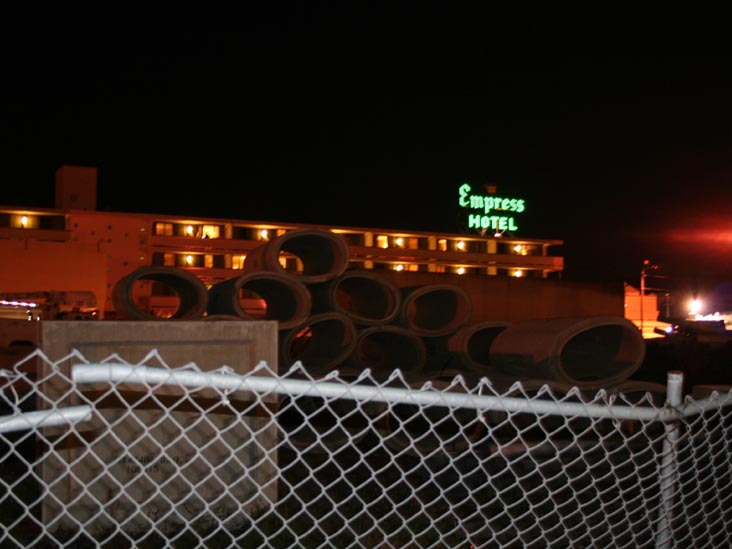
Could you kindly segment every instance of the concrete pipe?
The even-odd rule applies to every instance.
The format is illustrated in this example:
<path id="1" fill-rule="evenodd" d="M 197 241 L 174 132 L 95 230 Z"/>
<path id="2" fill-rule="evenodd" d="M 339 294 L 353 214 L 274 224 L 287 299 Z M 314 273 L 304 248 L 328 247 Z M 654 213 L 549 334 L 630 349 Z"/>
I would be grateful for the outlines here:
<path id="1" fill-rule="evenodd" d="M 349 260 L 349 247 L 342 237 L 326 229 L 310 228 L 301 228 L 289 231 L 253 249 L 247 254 L 244 265 L 245 272 L 267 271 L 281 273 L 286 276 L 296 279 L 306 284 L 325 282 L 337 278 L 346 270 Z M 297 270 L 286 270 L 280 262 L 281 260 L 297 262 Z"/>
<path id="2" fill-rule="evenodd" d="M 280 333 L 279 352 L 279 369 L 282 373 L 299 360 L 307 372 L 312 375 L 324 374 L 337 368 L 353 351 L 356 339 L 356 329 L 352 321 L 346 316 L 340 313 L 331 312 L 312 315 L 299 325 L 291 329 Z"/>
<path id="3" fill-rule="evenodd" d="M 398 319 L 399 324 L 411 330 L 419 336 L 436 337 L 452 334 L 469 322 L 472 314 L 472 306 L 469 294 L 461 288 L 450 284 L 430 284 L 421 286 L 406 287 L 401 289 L 402 299 Z"/>
<path id="4" fill-rule="evenodd" d="M 581 389 L 598 389 L 622 382 L 639 369 L 645 357 L 645 342 L 636 326 L 630 321 L 621 317 L 597 316 L 593 317 L 538 319 L 513 324 L 498 334 L 493 341 L 490 352 L 490 363 L 504 373 L 522 379 L 534 378 L 555 380 L 576 386 Z"/>
<path id="5" fill-rule="evenodd" d="M 397 317 L 401 300 L 401 294 L 399 288 L 391 282 L 369 271 L 357 270 L 349 270 L 330 281 L 309 286 L 312 298 L 313 313 L 332 311 L 340 312 L 349 316 L 357 326 L 371 326 L 389 324 Z"/>
<path id="6" fill-rule="evenodd" d="M 462 364 L 474 372 L 486 375 L 496 370 L 491 366 L 490 355 L 490 350 L 494 340 L 503 331 L 511 325 L 507 322 L 487 321 L 482 321 L 466 325 L 450 336 L 447 342 L 448 350 L 456 354 Z"/>
<path id="7" fill-rule="evenodd" d="M 122 319 L 143 320 L 160 320 L 179 319 L 190 320 L 202 318 L 208 306 L 208 293 L 206 287 L 199 278 L 187 271 L 173 267 L 159 266 L 148 266 L 137 269 L 119 280 L 113 289 L 112 298 L 117 315 Z M 152 295 L 151 283 L 161 283 L 174 293 L 176 297 Z"/>
<path id="8" fill-rule="evenodd" d="M 391 405 L 381 417 L 378 428 L 384 432 L 384 441 L 391 450 L 398 452 L 411 452 L 422 456 L 441 451 L 451 454 L 460 454 L 469 449 L 483 438 L 485 431 L 485 424 L 473 408 L 451 408 L 446 406 L 432 405 L 427 407 L 400 403 Z M 435 379 L 426 383 L 422 381 L 409 382 L 409 386 L 414 390 L 430 390 L 444 393 L 453 392 L 465 393 L 469 391 L 465 386 L 446 379 Z"/>
<path id="9" fill-rule="evenodd" d="M 448 350 L 448 342 L 449 336 L 435 337 L 423 337 L 419 336 L 425 348 L 426 356 L 424 364 L 419 370 L 414 372 L 421 380 L 427 380 L 445 376 L 454 376 L 467 373 L 467 369 L 465 365 L 461 363 L 455 353 Z"/>
<path id="10" fill-rule="evenodd" d="M 386 325 L 384 326 L 372 326 L 358 331 L 353 351 L 349 357 L 344 363 L 344 367 L 360 371 L 367 369 L 379 373 L 391 372 L 398 369 L 403 372 L 416 372 L 422 368 L 426 359 L 426 349 L 421 339 L 413 333 L 406 329 L 398 326 Z"/>
<path id="11" fill-rule="evenodd" d="M 480 321 L 464 326 L 451 335 L 438 338 L 423 338 L 427 349 L 428 355 L 427 361 L 422 373 L 425 378 L 432 376 L 443 376 L 468 375 L 475 374 L 488 377 L 499 372 L 490 362 L 490 349 L 493 341 L 497 335 L 508 327 L 511 323 L 494 321 Z"/>
<path id="12" fill-rule="evenodd" d="M 288 330 L 304 322 L 311 315 L 311 297 L 306 285 L 280 273 L 261 271 L 246 274 L 223 281 L 214 285 L 209 290 L 208 315 L 231 315 L 250 320 L 277 320 L 279 330 Z"/>

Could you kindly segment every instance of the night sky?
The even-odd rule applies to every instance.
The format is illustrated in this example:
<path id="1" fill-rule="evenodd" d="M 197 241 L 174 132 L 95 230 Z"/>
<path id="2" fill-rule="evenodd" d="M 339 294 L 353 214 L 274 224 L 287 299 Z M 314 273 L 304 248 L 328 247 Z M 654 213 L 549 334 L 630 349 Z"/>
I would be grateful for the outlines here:
<path id="1" fill-rule="evenodd" d="M 464 231 L 457 202 L 457 187 L 466 180 L 478 189 L 489 183 L 501 194 L 527 200 L 517 236 L 564 239 L 565 280 L 637 284 L 643 258 L 659 263 L 661 278 L 647 281 L 680 295 L 694 291 L 719 294 L 732 279 L 732 62 L 727 13 L 708 9 L 537 9 L 529 7 L 475 10 L 462 3 L 292 2 L 226 12 L 83 14 L 5 15 L 2 31 L 2 104 L 0 108 L 1 204 L 53 207 L 54 173 L 62 163 L 98 167 L 100 210 L 456 232 Z"/>

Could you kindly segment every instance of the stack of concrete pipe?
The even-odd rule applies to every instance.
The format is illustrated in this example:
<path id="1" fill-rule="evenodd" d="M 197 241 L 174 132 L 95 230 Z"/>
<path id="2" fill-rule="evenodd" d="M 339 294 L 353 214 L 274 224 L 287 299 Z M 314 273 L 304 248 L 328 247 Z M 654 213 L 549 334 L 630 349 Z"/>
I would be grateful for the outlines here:
<path id="1" fill-rule="evenodd" d="M 141 268 L 119 281 L 113 291 L 114 306 L 122 319 L 162 320 L 139 309 L 131 292 L 137 281 L 150 280 L 170 286 L 180 297 L 180 307 L 172 319 L 275 320 L 279 329 L 279 371 L 283 374 L 299 361 L 309 377 L 318 378 L 337 371 L 340 377 L 356 376 L 368 369 L 374 382 L 383 382 L 398 368 L 409 386 L 448 384 L 452 391 L 461 387 L 448 382 L 459 374 L 470 381 L 487 378 L 496 395 L 511 391 L 517 381 L 535 397 L 543 387 L 564 395 L 574 387 L 589 395 L 601 389 L 612 392 L 643 391 L 661 395 L 666 387 L 646 383 L 641 387 L 629 377 L 639 369 L 645 357 L 645 341 L 633 323 L 621 317 L 593 316 L 588 317 L 535 319 L 516 323 L 489 321 L 471 322 L 472 306 L 468 292 L 457 286 L 443 283 L 399 288 L 373 270 L 349 269 L 348 246 L 342 237 L 323 228 L 294 229 L 256 248 L 247 255 L 242 274 L 207 288 L 199 279 L 185 270 L 159 266 Z M 267 304 L 263 318 L 249 316 L 239 303 L 243 290 L 257 295 Z M 298 272 L 284 269 L 280 259 L 295 257 L 302 269 Z M 383 418 L 385 429 L 403 421 L 392 414 Z M 462 434 L 469 441 L 478 436 L 474 422 Z M 394 444 L 409 444 L 394 437 Z"/>
<path id="2" fill-rule="evenodd" d="M 118 282 L 113 291 L 113 301 L 120 319 L 161 320 L 137 306 L 132 290 L 137 281 L 150 280 L 169 286 L 180 298 L 180 304 L 172 319 L 234 319 L 278 321 L 281 372 L 299 361 L 315 377 L 335 370 L 389 372 L 398 369 L 416 378 L 432 379 L 460 374 L 472 374 L 503 379 L 542 379 L 590 390 L 615 388 L 627 380 L 641 365 L 645 357 L 645 343 L 635 325 L 622 317 L 592 316 L 588 317 L 535 319 L 516 323 L 488 321 L 471 322 L 472 306 L 468 293 L 456 285 L 444 284 L 398 287 L 374 270 L 349 270 L 348 246 L 341 236 L 323 228 L 294 229 L 257 247 L 247 255 L 242 274 L 207 288 L 196 276 L 187 271 L 171 267 L 153 266 L 140 268 Z M 258 295 L 267 304 L 263 318 L 249 316 L 239 303 L 242 290 Z M 284 269 L 281 262 L 284 256 L 296 258 L 302 267 L 300 273 Z"/>

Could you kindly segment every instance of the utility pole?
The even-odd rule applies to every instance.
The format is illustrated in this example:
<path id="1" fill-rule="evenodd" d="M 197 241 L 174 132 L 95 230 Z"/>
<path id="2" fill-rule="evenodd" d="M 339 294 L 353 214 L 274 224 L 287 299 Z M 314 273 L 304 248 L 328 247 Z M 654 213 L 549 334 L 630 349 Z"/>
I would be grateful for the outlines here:
<path id="1" fill-rule="evenodd" d="M 643 337 L 644 323 L 644 299 L 646 286 L 645 285 L 645 279 L 649 270 L 654 270 L 658 268 L 658 265 L 652 264 L 650 260 L 646 259 L 643 262 L 643 266 L 641 270 L 640 277 L 640 326 L 641 334 Z"/>
<path id="2" fill-rule="evenodd" d="M 644 266 L 641 271 L 640 280 L 640 327 L 641 335 L 643 338 L 644 324 L 644 307 L 645 283 L 646 270 L 645 266 L 648 262 L 648 260 L 644 260 L 643 264 Z"/>

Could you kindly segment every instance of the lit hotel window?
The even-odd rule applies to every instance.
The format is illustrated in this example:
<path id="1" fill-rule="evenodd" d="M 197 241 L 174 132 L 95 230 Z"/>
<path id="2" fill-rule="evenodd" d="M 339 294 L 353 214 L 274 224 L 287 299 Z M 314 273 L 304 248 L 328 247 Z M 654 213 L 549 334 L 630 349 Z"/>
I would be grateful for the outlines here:
<path id="1" fill-rule="evenodd" d="M 439 239 L 437 242 L 437 249 L 440 251 L 447 251 L 447 239 Z"/>
<path id="2" fill-rule="evenodd" d="M 466 270 L 464 267 L 458 267 L 456 273 L 457 271 L 457 274 L 461 275 L 465 274 Z"/>
<path id="3" fill-rule="evenodd" d="M 400 264 L 396 265 L 395 265 L 394 269 L 397 271 L 403 271 L 404 269 L 404 265 Z"/>
<path id="4" fill-rule="evenodd" d="M 292 256 L 288 256 L 281 254 L 278 259 L 279 264 L 285 271 L 293 273 L 303 273 L 304 266 L 300 258 Z"/>
<path id="5" fill-rule="evenodd" d="M 269 234 L 267 229 L 263 229 L 259 231 L 259 239 L 264 241 L 269 240 Z"/>
<path id="6" fill-rule="evenodd" d="M 194 227 L 191 225 L 187 225 L 185 231 L 186 236 L 194 236 Z"/>
<path id="7" fill-rule="evenodd" d="M 404 239 L 401 237 L 397 237 L 395 240 L 395 245 L 400 248 L 404 247 Z"/>
<path id="8" fill-rule="evenodd" d="M 39 228 L 39 218 L 35 216 L 21 215 L 13 215 L 10 222 L 11 227 L 24 229 L 35 228 Z"/>
<path id="9" fill-rule="evenodd" d="M 524 273 L 523 272 L 522 270 L 515 270 L 513 274 L 514 277 L 522 277 Z"/>
<path id="10" fill-rule="evenodd" d="M 219 238 L 220 234 L 220 227 L 216 225 L 202 225 L 202 238 L 211 238 L 209 239 Z"/>
<path id="11" fill-rule="evenodd" d="M 388 237 L 384 235 L 378 235 L 377 238 L 377 247 L 385 249 L 389 247 L 388 244 Z"/>
<path id="12" fill-rule="evenodd" d="M 514 248 L 515 253 L 519 255 L 527 255 L 527 251 L 524 245 L 517 244 Z"/>
<path id="13" fill-rule="evenodd" d="M 175 255 L 171 253 L 165 253 L 163 256 L 163 265 L 166 266 L 174 267 L 175 265 Z"/>
<path id="14" fill-rule="evenodd" d="M 232 257 L 232 269 L 243 269 L 244 264 L 246 257 L 246 255 L 235 255 L 233 256 Z"/>
<path id="15" fill-rule="evenodd" d="M 466 245 L 464 241 L 458 241 L 456 244 L 457 249 L 463 251 L 465 251 L 466 247 Z"/>
<path id="16" fill-rule="evenodd" d="M 192 255 L 186 255 L 185 258 L 185 264 L 190 266 L 193 265 L 194 261 L 194 259 Z"/>
<path id="17" fill-rule="evenodd" d="M 204 259 L 204 267 L 207 268 L 213 268 L 214 264 L 213 260 L 214 256 L 210 254 L 205 254 Z"/>
<path id="18" fill-rule="evenodd" d="M 156 222 L 154 228 L 154 234 L 161 236 L 173 236 L 173 223 L 166 223 Z"/>

